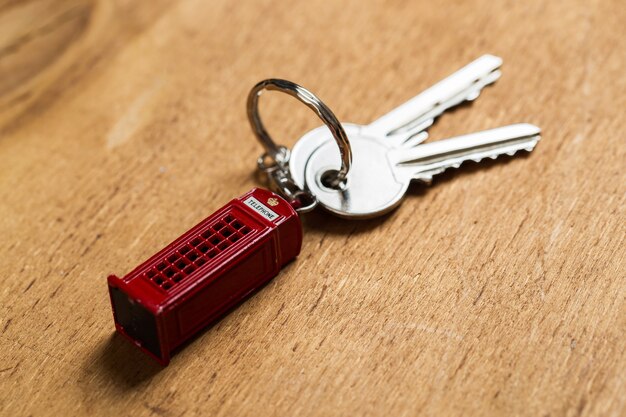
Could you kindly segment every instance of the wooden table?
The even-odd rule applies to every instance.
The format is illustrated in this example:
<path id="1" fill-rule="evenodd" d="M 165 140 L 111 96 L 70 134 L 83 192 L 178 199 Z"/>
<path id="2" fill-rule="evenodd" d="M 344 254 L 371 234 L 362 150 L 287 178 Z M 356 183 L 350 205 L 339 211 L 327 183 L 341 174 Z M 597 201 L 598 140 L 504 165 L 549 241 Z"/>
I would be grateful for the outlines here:
<path id="1" fill-rule="evenodd" d="M 626 10 L 622 0 L 503 2 L 316 1 L 298 2 L 166 1 L 4 1 L 0 1 L 0 242 L 2 250 L 0 300 L 0 414 L 4 416 L 49 415 L 236 415 L 621 416 L 626 414 L 625 204 Z M 168 368 L 160 368 L 115 334 L 105 279 L 110 272 L 121 275 L 232 198 L 259 184 L 254 163 L 261 150 L 246 121 L 245 98 L 252 85 L 263 78 L 280 77 L 297 81 L 321 96 L 343 121 L 367 123 L 485 52 L 504 57 L 503 77 L 473 104 L 446 115 L 430 131 L 433 139 L 524 121 L 542 126 L 543 139 L 531 155 L 466 166 L 441 176 L 431 187 L 415 186 L 402 206 L 383 219 L 345 222 L 319 210 L 303 217 L 305 238 L 301 255 L 265 288 L 178 353 Z M 288 146 L 320 121 L 290 97 L 274 93 L 264 98 L 263 113 L 273 134 Z"/>

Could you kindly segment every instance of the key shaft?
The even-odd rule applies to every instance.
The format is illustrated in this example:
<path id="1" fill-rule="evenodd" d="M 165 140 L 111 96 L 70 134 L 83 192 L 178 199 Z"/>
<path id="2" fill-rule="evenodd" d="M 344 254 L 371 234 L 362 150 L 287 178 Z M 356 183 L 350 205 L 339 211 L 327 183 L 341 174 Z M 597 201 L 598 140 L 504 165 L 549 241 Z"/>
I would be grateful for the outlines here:
<path id="1" fill-rule="evenodd" d="M 409 149 L 393 149 L 388 152 L 388 159 L 395 168 L 399 177 L 403 179 L 410 178 L 429 182 L 435 174 L 439 173 L 448 168 L 457 167 L 464 162 L 470 160 L 478 162 L 485 158 L 493 158 L 505 154 L 512 155 L 520 150 L 531 151 L 540 139 L 540 128 L 531 124 L 521 123 L 483 131 L 420 145 Z"/>
<path id="2" fill-rule="evenodd" d="M 368 131 L 381 136 L 390 136 L 408 131 L 413 131 L 414 126 L 418 131 L 428 128 L 433 122 L 435 118 L 447 110 L 467 100 L 474 100 L 484 87 L 495 82 L 501 75 L 499 69 L 502 64 L 502 59 L 492 55 L 484 55 L 477 59 L 403 104 L 365 127 Z"/>

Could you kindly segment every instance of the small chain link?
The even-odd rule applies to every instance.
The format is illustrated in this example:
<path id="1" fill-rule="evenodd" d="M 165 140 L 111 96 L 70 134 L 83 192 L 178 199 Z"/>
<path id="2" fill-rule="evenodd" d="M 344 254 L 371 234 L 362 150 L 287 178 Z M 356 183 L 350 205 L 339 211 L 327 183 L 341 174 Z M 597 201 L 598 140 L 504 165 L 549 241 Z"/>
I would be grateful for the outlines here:
<path id="1" fill-rule="evenodd" d="M 317 205 L 317 199 L 310 191 L 304 190 L 294 182 L 289 172 L 288 166 L 290 154 L 289 150 L 283 146 L 278 146 L 281 157 L 279 161 L 273 159 L 268 165 L 267 160 L 272 158 L 267 152 L 261 155 L 257 160 L 257 165 L 259 170 L 266 174 L 274 191 L 278 192 L 282 196 L 300 213 L 304 213 L 312 211 Z"/>

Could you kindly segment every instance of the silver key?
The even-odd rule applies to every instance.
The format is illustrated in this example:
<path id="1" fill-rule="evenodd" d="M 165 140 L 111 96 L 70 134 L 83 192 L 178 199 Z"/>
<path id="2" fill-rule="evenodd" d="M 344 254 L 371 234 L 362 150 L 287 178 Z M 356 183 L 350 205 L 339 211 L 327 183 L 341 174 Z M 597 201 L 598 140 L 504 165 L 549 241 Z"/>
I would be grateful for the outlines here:
<path id="1" fill-rule="evenodd" d="M 425 144 L 419 145 L 409 149 L 389 145 L 384 138 L 360 136 L 350 138 L 353 151 L 353 163 L 346 183 L 338 189 L 325 185 L 324 176 L 338 167 L 340 162 L 336 144 L 332 142 L 326 142 L 312 152 L 308 160 L 305 171 L 305 181 L 308 188 L 317 198 L 319 203 L 328 210 L 342 217 L 355 218 L 367 218 L 381 215 L 395 208 L 401 201 L 411 181 L 415 180 L 430 183 L 433 176 L 449 168 L 457 167 L 467 160 L 479 161 L 484 158 L 494 159 L 498 156 L 505 154 L 512 155 L 520 150 L 532 151 L 540 137 L 540 128 L 530 124 L 516 124 Z"/>
<path id="2" fill-rule="evenodd" d="M 476 99 L 484 87 L 495 82 L 502 75 L 499 69 L 502 63 L 501 58 L 491 55 L 484 55 L 385 115 L 368 125 L 361 125 L 341 123 L 351 141 L 359 137 L 384 139 L 389 146 L 410 147 L 418 144 L 428 138 L 425 130 L 433 123 L 434 119 L 447 110 L 466 101 L 470 101 Z M 328 142 L 332 143 L 333 139 L 327 127 L 323 126 L 307 133 L 297 142 L 291 152 L 289 167 L 291 176 L 296 184 L 302 188 L 305 184 L 305 167 L 309 158 L 317 148 Z"/>
<path id="3" fill-rule="evenodd" d="M 338 167 L 339 159 L 336 143 L 326 142 L 312 153 L 306 167 L 306 183 L 308 188 L 317 198 L 319 203 L 328 210 L 342 217 L 359 218 L 375 217 L 390 211 L 400 203 L 413 179 L 429 184 L 433 176 L 442 172 L 449 168 L 455 168 L 469 160 L 477 162 L 485 158 L 494 159 L 500 155 L 512 155 L 520 150 L 531 151 L 540 139 L 540 129 L 534 125 L 522 123 L 484 131 L 416 146 L 408 150 L 389 146 L 382 139 L 361 137 L 351 140 L 353 151 L 352 167 L 345 185 L 340 190 L 324 185 L 324 174 Z"/>

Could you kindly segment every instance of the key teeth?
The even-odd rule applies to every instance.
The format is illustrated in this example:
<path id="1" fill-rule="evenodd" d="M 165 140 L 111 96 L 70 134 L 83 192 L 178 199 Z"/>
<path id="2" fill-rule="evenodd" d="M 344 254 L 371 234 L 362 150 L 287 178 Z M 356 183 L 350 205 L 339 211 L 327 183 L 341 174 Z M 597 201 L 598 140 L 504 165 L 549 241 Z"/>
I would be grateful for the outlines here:
<path id="1" fill-rule="evenodd" d="M 500 156 L 504 154 L 493 154 L 495 155 L 490 155 L 482 157 L 471 159 L 471 161 L 478 163 L 479 163 L 484 159 L 488 158 L 492 160 L 495 160 Z M 534 145 L 533 147 L 527 148 L 523 148 L 504 153 L 509 156 L 513 156 L 519 151 L 524 150 L 530 152 L 534 149 Z M 452 169 L 457 169 L 466 161 L 461 161 L 463 162 L 455 163 L 446 168 L 447 169 L 454 168 Z M 432 181 L 432 176 L 431 179 Z"/>
<path id="2" fill-rule="evenodd" d="M 429 175 L 425 176 L 414 177 L 414 179 L 422 182 L 427 185 L 431 185 L 433 181 L 433 176 L 437 174 L 441 173 L 449 169 L 458 169 L 465 161 L 460 161 L 462 162 L 454 163 L 447 167 L 438 169 L 433 173 Z M 534 144 L 532 147 L 526 148 L 522 148 L 508 152 L 504 153 L 498 153 L 491 155 L 466 160 L 468 161 L 470 160 L 479 163 L 484 159 L 488 158 L 492 160 L 496 160 L 500 156 L 505 154 L 509 156 L 514 156 L 518 151 L 525 150 L 529 152 L 534 149 Z M 425 173 L 421 173 L 421 175 L 425 175 Z"/>
<path id="3" fill-rule="evenodd" d="M 476 91 L 473 91 L 467 95 L 466 100 L 472 102 L 470 101 L 474 101 L 480 96 L 481 92 L 480 90 Z"/>

